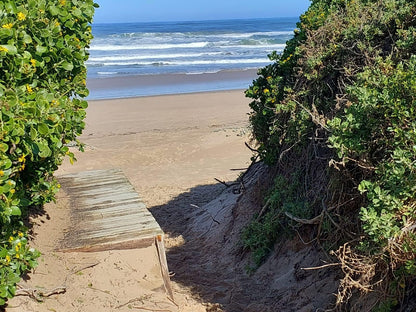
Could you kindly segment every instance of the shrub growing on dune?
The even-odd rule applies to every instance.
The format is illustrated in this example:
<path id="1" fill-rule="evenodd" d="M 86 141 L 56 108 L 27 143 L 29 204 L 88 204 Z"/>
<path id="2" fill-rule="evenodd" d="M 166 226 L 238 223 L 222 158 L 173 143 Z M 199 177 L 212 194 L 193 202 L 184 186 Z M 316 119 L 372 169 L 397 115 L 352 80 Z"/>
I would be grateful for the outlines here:
<path id="1" fill-rule="evenodd" d="M 259 70 L 259 76 L 245 93 L 252 99 L 250 119 L 260 155 L 265 162 L 279 166 L 278 180 L 285 179 L 285 187 L 276 187 L 270 192 L 269 199 L 285 193 L 288 184 L 300 185 L 295 197 L 283 198 L 270 207 L 278 217 L 275 222 L 281 227 L 295 227 L 315 225 L 312 239 L 332 253 L 346 276 L 340 283 L 337 305 L 349 309 L 349 298 L 358 298 L 360 294 L 370 294 L 361 300 L 372 297 L 380 309 L 397 305 L 401 297 L 412 289 L 416 271 L 416 86 L 416 5 L 414 1 L 394 0 L 381 1 L 369 0 L 314 0 L 306 13 L 301 16 L 293 39 L 289 41 L 282 55 L 270 54 L 274 63 Z M 292 211 L 287 201 L 304 202 L 302 210 Z"/>
<path id="2" fill-rule="evenodd" d="M 23 222 L 32 209 L 54 199 L 54 195 L 60 187 L 52 175 L 66 155 L 74 161 L 74 155 L 69 151 L 68 144 L 76 141 L 76 137 L 81 134 L 84 126 L 85 109 L 88 103 L 83 99 L 88 93 L 86 86 L 86 70 L 84 63 L 88 57 L 87 49 L 92 37 L 90 24 L 92 20 L 95 5 L 92 0 L 62 0 L 56 1 L 36 0 L 6 0 L 0 2 L 0 307 L 14 295 L 20 276 L 35 266 L 39 252 L 29 247 L 27 243 L 27 232 Z"/>

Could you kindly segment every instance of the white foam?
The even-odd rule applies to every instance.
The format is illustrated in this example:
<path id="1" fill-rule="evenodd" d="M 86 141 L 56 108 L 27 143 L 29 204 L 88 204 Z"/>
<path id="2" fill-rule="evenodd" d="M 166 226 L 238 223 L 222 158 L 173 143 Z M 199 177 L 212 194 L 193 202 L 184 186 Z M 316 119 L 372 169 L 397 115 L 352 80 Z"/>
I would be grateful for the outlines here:
<path id="1" fill-rule="evenodd" d="M 117 72 L 104 72 L 100 71 L 96 73 L 99 75 L 115 75 L 119 73 Z"/>
<path id="2" fill-rule="evenodd" d="M 168 59 L 177 58 L 185 58 L 194 57 L 211 56 L 220 55 L 224 52 L 210 52 L 206 53 L 184 53 L 176 54 L 178 53 L 166 54 L 145 54 L 123 55 L 106 56 L 98 57 L 90 57 L 88 61 L 90 63 L 96 62 L 113 61 L 124 61 L 133 60 L 156 59 L 163 59 L 170 58 Z"/>
<path id="3" fill-rule="evenodd" d="M 177 66 L 198 65 L 202 65 L 225 64 L 263 64 L 270 63 L 270 60 L 267 58 L 259 58 L 255 59 L 230 59 L 208 60 L 182 61 L 172 61 L 150 62 L 131 61 L 121 62 L 105 62 L 100 65 L 107 66 L 130 66 L 134 65 L 139 66 Z"/>
<path id="4" fill-rule="evenodd" d="M 129 50 L 158 50 L 162 49 L 183 48 L 200 48 L 204 47 L 210 43 L 208 42 L 193 42 L 191 43 L 168 44 L 151 44 L 129 45 L 94 45 L 94 43 L 91 45 L 90 50 L 105 51 Z"/>

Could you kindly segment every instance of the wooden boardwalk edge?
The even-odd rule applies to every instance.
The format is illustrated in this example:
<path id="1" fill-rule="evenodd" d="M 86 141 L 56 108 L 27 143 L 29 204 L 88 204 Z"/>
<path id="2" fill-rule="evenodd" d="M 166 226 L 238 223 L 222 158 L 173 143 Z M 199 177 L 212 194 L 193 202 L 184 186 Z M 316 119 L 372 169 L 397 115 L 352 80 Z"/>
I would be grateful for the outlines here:
<path id="1" fill-rule="evenodd" d="M 65 230 L 64 237 L 56 251 L 63 252 L 96 252 L 112 250 L 137 249 L 149 247 L 155 245 L 163 281 L 168 298 L 175 304 L 170 280 L 163 235 L 163 231 L 124 174 L 120 169 L 101 170 L 87 171 L 64 175 L 58 178 L 70 201 L 71 226 Z"/>

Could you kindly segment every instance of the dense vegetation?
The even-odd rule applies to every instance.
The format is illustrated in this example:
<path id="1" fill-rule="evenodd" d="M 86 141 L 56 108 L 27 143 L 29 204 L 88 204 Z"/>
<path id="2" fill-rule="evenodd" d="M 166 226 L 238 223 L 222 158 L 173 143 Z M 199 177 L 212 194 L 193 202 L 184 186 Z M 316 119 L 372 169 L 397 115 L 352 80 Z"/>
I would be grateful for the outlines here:
<path id="1" fill-rule="evenodd" d="M 87 102 L 81 99 L 89 93 L 85 86 L 86 70 L 84 63 L 88 56 L 86 49 L 92 37 L 90 24 L 94 13 L 94 4 L 92 0 L 61 0 L 57 1 L 37 0 L 5 0 L 0 2 L 0 307 L 15 294 L 16 284 L 24 273 L 35 266 L 39 252 L 30 248 L 27 244 L 27 229 L 23 224 L 30 211 L 53 199 L 59 185 L 52 175 L 66 155 L 73 161 L 74 155 L 69 151 L 68 144 L 74 142 L 83 129 Z"/>
<path id="2" fill-rule="evenodd" d="M 354 309 L 353 304 L 365 302 L 368 310 L 390 311 L 402 305 L 415 285 L 416 269 L 416 48 L 416 2 L 405 0 L 313 0 L 307 12 L 301 16 L 294 35 L 281 55 L 274 53 L 268 56 L 275 62 L 259 70 L 259 76 L 245 93 L 252 98 L 250 118 L 254 137 L 258 143 L 258 153 L 265 162 L 278 167 L 275 186 L 269 193 L 262 213 L 243 231 L 243 241 L 246 248 L 252 251 L 256 265 L 260 265 L 274 245 L 277 234 L 294 228 L 305 242 L 318 244 L 338 262 L 345 278 L 340 283 L 336 306 L 348 310 Z"/>

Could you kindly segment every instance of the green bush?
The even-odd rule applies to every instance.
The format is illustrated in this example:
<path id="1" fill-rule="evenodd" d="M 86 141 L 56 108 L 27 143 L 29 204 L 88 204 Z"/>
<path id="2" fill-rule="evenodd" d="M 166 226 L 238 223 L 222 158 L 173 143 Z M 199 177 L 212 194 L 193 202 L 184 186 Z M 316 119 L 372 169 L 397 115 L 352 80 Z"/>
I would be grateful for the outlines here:
<path id="1" fill-rule="evenodd" d="M 400 296 L 407 290 L 408 282 L 415 278 L 416 244 L 416 53 L 416 6 L 414 1 L 396 0 L 314 0 L 306 13 L 301 16 L 294 35 L 282 55 L 270 54 L 274 63 L 259 70 L 259 76 L 247 90 L 246 95 L 252 98 L 250 120 L 262 160 L 275 165 L 287 175 L 287 168 L 306 166 L 305 176 L 322 184 L 315 199 L 322 200 L 321 211 L 316 211 L 316 200 L 308 205 L 312 215 L 322 217 L 315 233 L 320 242 L 324 238 L 328 246 L 342 246 L 349 237 L 353 257 L 366 260 L 349 263 L 354 281 L 343 280 L 338 303 L 345 303 L 355 290 L 372 289 L 377 285 L 382 289 L 391 289 L 400 284 L 399 291 L 392 291 L 383 295 Z M 371 264 L 377 269 L 360 276 L 358 266 Z M 310 190 L 299 189 L 307 200 Z M 331 231 L 323 232 L 327 227 L 324 223 L 332 224 Z M 279 212 L 282 220 L 286 215 Z M 353 258 L 344 258 L 343 263 Z M 278 212 L 285 206 L 283 202 Z M 343 255 L 335 253 L 341 259 Z"/>
<path id="2" fill-rule="evenodd" d="M 0 307 L 15 293 L 15 285 L 19 280 L 21 275 L 36 265 L 35 259 L 39 256 L 38 252 L 28 247 L 23 221 L 32 207 L 39 206 L 53 199 L 59 187 L 52 175 L 67 155 L 72 162 L 74 158 L 67 145 L 80 135 L 84 127 L 85 109 L 88 103 L 83 99 L 88 93 L 86 86 L 86 68 L 84 64 L 88 57 L 87 49 L 92 37 L 90 24 L 92 20 L 95 5 L 92 0 L 61 0 L 57 1 L 35 0 L 4 0 L 0 4 L 0 174 Z"/>

